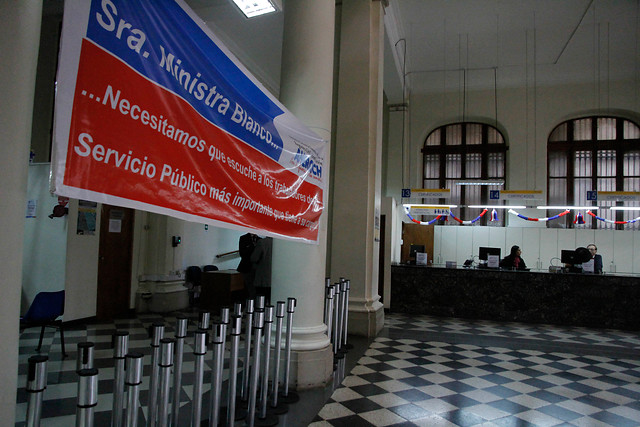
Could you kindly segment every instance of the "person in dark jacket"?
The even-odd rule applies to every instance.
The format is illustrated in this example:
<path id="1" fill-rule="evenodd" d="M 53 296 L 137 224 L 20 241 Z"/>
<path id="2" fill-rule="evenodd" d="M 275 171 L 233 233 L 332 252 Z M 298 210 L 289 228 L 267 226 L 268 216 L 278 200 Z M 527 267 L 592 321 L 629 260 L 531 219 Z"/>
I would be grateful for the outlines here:
<path id="1" fill-rule="evenodd" d="M 603 270 L 603 264 L 601 255 L 597 254 L 597 248 L 595 244 L 591 243 L 587 247 L 591 254 L 591 256 L 594 261 L 594 273 L 597 274 L 602 274 Z"/>
<path id="2" fill-rule="evenodd" d="M 500 263 L 500 267 L 504 269 L 511 270 L 528 270 L 525 263 L 521 256 L 522 250 L 516 245 L 512 246 L 510 254 L 504 258 Z"/>

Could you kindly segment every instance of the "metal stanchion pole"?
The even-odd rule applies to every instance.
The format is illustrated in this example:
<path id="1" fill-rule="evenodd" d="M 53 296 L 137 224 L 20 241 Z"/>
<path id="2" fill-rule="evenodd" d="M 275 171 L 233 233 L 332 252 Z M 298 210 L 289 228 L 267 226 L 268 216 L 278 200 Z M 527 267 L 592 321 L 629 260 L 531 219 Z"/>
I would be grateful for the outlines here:
<path id="1" fill-rule="evenodd" d="M 274 316 L 274 305 L 267 305 L 265 308 L 264 323 L 264 360 L 262 374 L 260 405 L 259 416 L 255 422 L 259 426 L 274 426 L 278 424 L 278 417 L 267 413 L 268 389 L 270 365 L 270 358 L 271 338 L 272 332 L 271 328 Z"/>
<path id="2" fill-rule="evenodd" d="M 77 344 L 77 350 L 78 354 L 76 366 L 76 372 L 77 372 L 83 369 L 90 369 L 94 367 L 94 352 L 95 346 L 93 342 L 81 342 Z"/>
<path id="3" fill-rule="evenodd" d="M 334 303 L 333 330 L 333 350 L 334 356 L 338 354 L 339 346 L 339 338 L 338 340 L 339 332 L 339 320 L 340 294 L 340 287 L 339 283 L 335 283 L 333 286 L 334 300 L 333 305 Z"/>
<path id="4" fill-rule="evenodd" d="M 198 329 L 203 330 L 208 330 L 210 327 L 210 313 L 206 311 L 201 311 L 199 314 Z"/>
<path id="5" fill-rule="evenodd" d="M 345 306 L 345 313 L 344 336 L 344 346 L 346 350 L 353 348 L 353 346 L 347 343 L 348 329 L 348 321 L 349 307 L 350 285 L 350 280 L 348 279 L 347 278 L 346 283 Z"/>
<path id="6" fill-rule="evenodd" d="M 326 290 L 331 286 L 331 282 L 330 278 L 325 278 L 325 299 L 323 322 L 326 324 L 328 324 L 329 303 Z"/>
<path id="7" fill-rule="evenodd" d="M 338 341 L 338 349 L 339 353 L 338 357 L 344 357 L 343 341 L 344 325 L 345 318 L 346 296 L 346 282 L 344 278 L 341 278 L 339 283 L 340 289 L 340 304 L 338 308 L 339 312 L 339 320 L 338 335 L 335 337 Z"/>
<path id="8" fill-rule="evenodd" d="M 180 403 L 180 399 L 182 383 L 182 367 L 183 363 L 184 341 L 187 335 L 188 319 L 184 316 L 178 316 L 176 319 L 176 328 L 174 336 L 175 340 L 175 350 L 173 390 L 172 410 L 171 414 L 173 427 L 178 425 Z"/>
<path id="9" fill-rule="evenodd" d="M 126 377 L 125 381 L 128 391 L 127 406 L 125 414 L 126 426 L 129 427 L 136 427 L 138 421 L 139 399 L 139 389 L 142 382 L 142 372 L 143 354 L 135 352 L 126 354 Z"/>
<path id="10" fill-rule="evenodd" d="M 31 356 L 28 360 L 28 373 L 26 386 L 26 390 L 28 394 L 28 402 L 26 418 L 26 427 L 39 427 L 40 425 L 43 397 L 43 393 L 46 388 L 47 373 L 46 371 L 48 356 L 41 355 Z"/>
<path id="11" fill-rule="evenodd" d="M 98 400 L 97 398 L 98 370 L 95 368 L 80 369 L 77 373 L 79 377 L 78 386 L 77 406 L 76 417 L 76 427 L 92 427 L 94 424 L 94 410 Z"/>
<path id="12" fill-rule="evenodd" d="M 255 311 L 264 311 L 266 299 L 266 297 L 262 295 L 256 297 L 255 307 Z"/>
<path id="13" fill-rule="evenodd" d="M 169 413 L 169 403 L 171 383 L 171 370 L 174 365 L 174 357 L 175 339 L 171 338 L 163 338 L 161 341 L 161 356 L 158 364 L 160 376 L 160 396 L 158 406 L 158 427 L 168 427 L 170 422 Z"/>
<path id="14" fill-rule="evenodd" d="M 258 388 L 258 380 L 260 368 L 260 364 L 262 331 L 264 326 L 264 311 L 256 311 L 255 314 L 253 329 L 254 329 L 253 360 L 252 359 L 251 381 L 249 395 L 249 403 L 247 415 L 247 425 L 250 427 L 254 426 L 256 407 L 256 403 Z"/>
<path id="15" fill-rule="evenodd" d="M 195 378 L 192 405 L 191 427 L 200 427 L 201 423 L 202 403 L 202 395 L 204 375 L 204 363 L 207 350 L 206 337 L 207 333 L 203 330 L 199 330 L 195 332 L 194 354 L 195 358 Z"/>
<path id="16" fill-rule="evenodd" d="M 230 353 L 229 374 L 227 412 L 227 427 L 233 427 L 236 419 L 236 403 L 237 375 L 238 367 L 239 347 L 241 331 L 242 319 L 241 315 L 235 313 L 231 318 L 231 325 L 230 338 L 231 344 Z M 242 414 L 241 418 L 243 418 L 247 414 Z"/>
<path id="17" fill-rule="evenodd" d="M 222 355 L 223 347 L 222 349 L 223 339 L 222 324 L 218 322 L 213 322 L 212 335 L 212 358 L 213 366 L 211 378 L 210 406 L 209 411 L 209 426 L 217 427 L 219 420 L 221 389 L 221 379 L 222 375 L 221 366 L 219 362 Z"/>
<path id="18" fill-rule="evenodd" d="M 334 290 L 332 286 L 328 285 L 325 289 L 326 296 L 325 300 L 326 304 L 325 324 L 327 325 L 327 335 L 330 342 L 332 343 L 333 338 L 332 334 L 333 316 L 333 310 Z"/>
<path id="19" fill-rule="evenodd" d="M 242 316 L 242 304 L 239 302 L 235 302 L 234 305 L 233 314 L 237 316 Z"/>
<path id="20" fill-rule="evenodd" d="M 151 345 L 152 349 L 151 366 L 151 372 L 148 407 L 148 413 L 149 425 L 155 427 L 157 416 L 158 384 L 159 368 L 158 364 L 160 353 L 160 342 L 163 338 L 164 332 L 164 325 L 161 323 L 154 323 L 151 327 Z"/>
<path id="21" fill-rule="evenodd" d="M 290 403 L 297 402 L 299 398 L 298 394 L 289 390 L 289 381 L 291 358 L 291 345 L 293 321 L 293 315 L 295 311 L 296 303 L 296 298 L 289 297 L 287 301 L 287 326 L 285 346 L 285 361 L 284 390 L 280 397 L 284 403 Z"/>
<path id="22" fill-rule="evenodd" d="M 115 368 L 114 373 L 113 401 L 112 406 L 112 427 L 121 427 L 123 424 L 124 396 L 125 376 L 125 357 L 128 351 L 129 336 L 129 332 L 125 331 L 117 331 L 112 337 L 112 343 L 114 351 L 113 355 Z"/>
<path id="23" fill-rule="evenodd" d="M 241 390 L 241 398 L 244 402 L 248 399 L 249 377 L 251 346 L 253 322 L 254 310 L 254 300 L 248 299 L 246 301 L 245 312 L 246 316 L 245 321 L 245 355 L 243 367 Z"/>
<path id="24" fill-rule="evenodd" d="M 274 347 L 274 366 L 273 385 L 272 396 L 271 411 L 276 414 L 283 414 L 288 412 L 288 405 L 278 401 L 281 357 L 281 349 L 282 335 L 283 321 L 285 314 L 285 307 L 286 305 L 284 301 L 278 301 L 276 307 L 276 335 Z"/>

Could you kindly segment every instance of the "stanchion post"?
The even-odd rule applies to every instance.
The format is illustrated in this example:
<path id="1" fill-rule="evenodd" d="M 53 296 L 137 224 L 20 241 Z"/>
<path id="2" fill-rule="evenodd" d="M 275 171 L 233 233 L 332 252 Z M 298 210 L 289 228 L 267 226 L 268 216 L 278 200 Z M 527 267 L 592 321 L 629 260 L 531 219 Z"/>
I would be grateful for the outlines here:
<path id="1" fill-rule="evenodd" d="M 241 390 L 241 400 L 246 401 L 248 397 L 249 379 L 249 374 L 251 358 L 251 347 L 254 311 L 254 299 L 247 299 L 245 307 L 245 354 L 243 368 Z"/>
<path id="2" fill-rule="evenodd" d="M 206 311 L 201 311 L 199 314 L 198 329 L 203 330 L 208 330 L 210 327 L 210 312 Z"/>
<path id="3" fill-rule="evenodd" d="M 79 377 L 78 386 L 77 406 L 76 417 L 76 427 L 93 427 L 94 423 L 94 409 L 98 402 L 97 383 L 98 385 L 98 370 L 95 368 L 86 368 L 78 371 L 77 373 Z"/>
<path id="4" fill-rule="evenodd" d="M 171 338 L 163 338 L 161 341 L 161 353 L 158 365 L 160 376 L 160 393 L 158 407 L 158 420 L 157 425 L 160 427 L 168 427 L 170 422 L 169 411 L 169 405 L 171 382 L 171 370 L 174 365 L 174 357 L 175 339 Z"/>
<path id="5" fill-rule="evenodd" d="M 292 327 L 293 329 L 293 315 L 295 311 L 296 303 L 296 298 L 289 297 L 287 301 L 287 326 L 285 348 L 285 365 L 284 384 L 284 388 L 283 397 L 289 397 L 289 379 L 290 375 L 291 353 Z"/>
<path id="6" fill-rule="evenodd" d="M 332 336 L 333 314 L 333 309 L 334 291 L 333 287 L 329 284 L 325 289 L 325 293 L 326 295 L 325 299 L 326 303 L 325 324 L 327 325 L 327 335 L 330 343 L 334 337 Z"/>
<path id="7" fill-rule="evenodd" d="M 264 326 L 264 311 L 256 311 L 254 315 L 254 323 L 253 327 L 254 331 L 253 357 L 252 362 L 253 369 L 251 371 L 251 381 L 249 393 L 249 401 L 247 417 L 247 425 L 250 427 L 254 427 L 255 417 L 257 393 L 260 364 L 262 331 Z"/>
<path id="8" fill-rule="evenodd" d="M 94 367 L 94 352 L 95 346 L 93 342 L 87 342 L 81 342 L 77 344 L 77 355 L 76 372 L 77 372 L 83 369 L 90 369 Z"/>
<path id="9" fill-rule="evenodd" d="M 339 347 L 339 318 L 340 296 L 340 284 L 336 282 L 333 286 L 334 300 L 333 305 L 334 303 L 333 332 L 333 350 L 335 356 L 338 353 Z"/>
<path id="10" fill-rule="evenodd" d="M 276 307 L 276 335 L 274 347 L 274 370 L 273 381 L 272 400 L 271 409 L 280 409 L 275 413 L 286 413 L 288 409 L 278 402 L 279 386 L 280 374 L 281 354 L 282 332 L 286 305 L 284 301 L 278 301 Z"/>
<path id="11" fill-rule="evenodd" d="M 197 330 L 195 333 L 194 352 L 193 353 L 195 357 L 195 378 L 192 402 L 191 427 L 200 427 L 201 423 L 202 405 L 202 395 L 204 375 L 204 366 L 207 349 L 207 332 L 203 330 Z"/>
<path id="12" fill-rule="evenodd" d="M 223 325 L 219 322 L 213 322 L 212 335 L 212 348 L 213 368 L 211 378 L 210 406 L 209 411 L 209 426 L 216 427 L 218 426 L 220 409 L 221 383 L 222 374 L 220 360 L 223 353 L 222 343 L 223 345 Z"/>
<path id="13" fill-rule="evenodd" d="M 157 418 L 158 384 L 159 376 L 159 365 L 158 365 L 160 354 L 160 343 L 163 338 L 164 332 L 164 325 L 161 323 L 154 323 L 151 327 L 151 345 L 152 349 L 151 366 L 151 373 L 149 393 L 148 412 L 149 426 L 155 426 Z"/>
<path id="14" fill-rule="evenodd" d="M 340 319 L 339 332 L 337 338 L 339 342 L 339 350 L 342 349 L 343 351 L 343 336 L 345 328 L 345 319 L 346 297 L 346 280 L 343 278 L 341 278 L 340 283 L 340 294 L 341 294 L 339 311 L 340 309 Z"/>
<path id="15" fill-rule="evenodd" d="M 125 380 L 125 357 L 128 351 L 129 335 L 129 331 L 117 331 L 113 334 L 112 339 L 114 366 L 114 384 L 113 391 L 112 414 L 112 427 L 120 427 L 123 425 L 124 403 L 125 396 L 124 392 Z"/>
<path id="16" fill-rule="evenodd" d="M 345 315 L 344 336 L 344 345 L 346 349 L 350 348 L 351 346 L 347 344 L 348 328 L 349 303 L 350 289 L 350 281 L 348 278 L 346 281 L 346 289 L 345 306 L 346 304 L 345 311 Z"/>
<path id="17" fill-rule="evenodd" d="M 47 372 L 47 366 L 48 356 L 42 355 L 31 356 L 28 360 L 28 371 L 26 387 L 26 391 L 28 394 L 28 401 L 26 419 L 26 427 L 39 427 L 42 411 L 43 393 L 46 388 Z"/>
<path id="18" fill-rule="evenodd" d="M 258 419 L 258 425 L 263 426 L 275 426 L 278 422 L 278 418 L 272 415 L 267 414 L 268 389 L 270 366 L 270 354 L 272 330 L 271 329 L 274 317 L 274 305 L 268 305 L 265 307 L 264 324 L 264 364 L 263 364 L 261 389 L 260 408 Z"/>
<path id="19" fill-rule="evenodd" d="M 229 374 L 227 412 L 227 427 L 233 427 L 235 422 L 237 378 L 239 351 L 239 347 L 241 331 L 242 319 L 241 314 L 235 314 L 231 316 L 231 325 L 230 338 L 231 342 L 230 353 Z"/>
<path id="20" fill-rule="evenodd" d="M 172 412 L 171 413 L 173 427 L 178 425 L 180 403 L 180 399 L 182 383 L 182 372 L 184 345 L 184 341 L 187 335 L 188 319 L 184 316 L 181 315 L 176 317 L 176 328 L 174 336 L 175 340 L 175 354 L 174 363 Z"/>
<path id="21" fill-rule="evenodd" d="M 127 406 L 125 414 L 126 427 L 136 427 L 138 422 L 139 398 L 139 389 L 142 382 L 142 374 L 143 354 L 137 352 L 127 353 L 125 362 L 126 370 L 126 376 L 125 383 L 127 387 L 128 396 L 127 397 Z"/>

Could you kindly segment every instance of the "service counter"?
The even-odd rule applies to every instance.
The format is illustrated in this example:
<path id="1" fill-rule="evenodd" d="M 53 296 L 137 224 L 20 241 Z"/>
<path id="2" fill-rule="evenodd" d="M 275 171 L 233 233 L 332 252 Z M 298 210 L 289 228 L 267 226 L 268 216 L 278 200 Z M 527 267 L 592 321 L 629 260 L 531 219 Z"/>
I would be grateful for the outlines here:
<path id="1" fill-rule="evenodd" d="M 505 321 L 633 330 L 640 330 L 640 276 L 613 274 L 597 275 L 587 274 L 513 271 L 501 270 L 433 267 L 398 264 L 392 266 L 390 312 Z"/>

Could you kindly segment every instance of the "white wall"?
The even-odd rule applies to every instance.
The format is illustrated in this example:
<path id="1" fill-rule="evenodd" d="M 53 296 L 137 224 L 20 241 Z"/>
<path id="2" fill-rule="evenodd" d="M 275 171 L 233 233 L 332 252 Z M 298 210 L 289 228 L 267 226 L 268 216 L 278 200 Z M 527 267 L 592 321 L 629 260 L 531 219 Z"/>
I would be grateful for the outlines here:
<path id="1" fill-rule="evenodd" d="M 25 217 L 22 276 L 22 290 L 21 313 L 24 314 L 37 293 L 41 291 L 57 291 L 65 288 L 65 272 L 67 237 L 68 217 L 49 218 L 53 208 L 58 204 L 57 196 L 53 195 L 48 191 L 50 167 L 49 163 L 30 164 L 28 171 L 28 177 L 27 200 L 36 202 L 35 218 Z"/>

